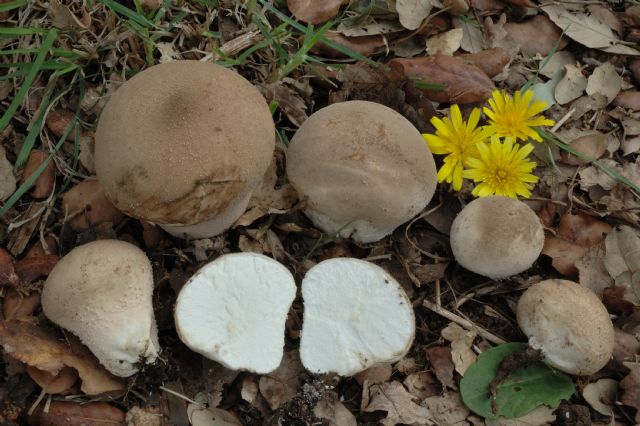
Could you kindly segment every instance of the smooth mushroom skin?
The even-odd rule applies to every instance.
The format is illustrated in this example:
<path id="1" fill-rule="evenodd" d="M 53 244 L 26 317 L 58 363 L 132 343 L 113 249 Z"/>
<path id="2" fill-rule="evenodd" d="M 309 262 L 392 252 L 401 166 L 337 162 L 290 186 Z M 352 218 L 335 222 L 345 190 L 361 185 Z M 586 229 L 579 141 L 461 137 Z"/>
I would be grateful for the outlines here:
<path id="1" fill-rule="evenodd" d="M 96 134 L 95 157 L 96 172 L 107 196 L 117 208 L 131 216 L 166 226 L 173 235 L 198 237 L 213 236 L 225 230 L 244 212 L 252 191 L 260 182 L 272 158 L 275 146 L 275 126 L 266 101 L 257 89 L 237 73 L 212 63 L 184 60 L 153 66 L 139 73 L 122 85 L 110 98 L 100 117 Z M 197 225 L 209 221 L 209 227 L 179 229 L 179 225 Z"/>
<path id="2" fill-rule="evenodd" d="M 127 377 L 138 371 L 138 365 L 141 361 L 152 362 L 157 358 L 159 347 L 152 303 L 152 296 L 154 285 L 151 264 L 144 252 L 130 243 L 116 240 L 98 240 L 75 248 L 60 260 L 48 276 L 43 289 L 41 301 L 45 316 L 53 322 L 77 335 L 81 340 L 110 372 L 118 376 Z"/>
<path id="3" fill-rule="evenodd" d="M 589 289 L 572 281 L 557 279 L 550 279 L 535 284 L 525 291 L 518 302 L 517 311 L 517 320 L 521 329 L 529 338 L 530 347 L 541 349 L 548 364 L 567 373 L 577 375 L 592 375 L 605 366 L 613 354 L 614 342 L 614 328 L 606 308 L 595 294 Z"/>
<path id="4" fill-rule="evenodd" d="M 454 220 L 450 232 L 450 240 L 452 251 L 457 262 L 468 270 L 493 279 L 502 279 L 522 272 L 530 268 L 540 255 L 544 244 L 544 229 L 540 220 L 530 207 L 521 201 L 501 196 L 489 196 L 476 199 L 463 208 Z"/>
<path id="5" fill-rule="evenodd" d="M 415 318 L 411 302 L 398 282 L 382 268 L 372 263 L 352 258 L 335 258 L 320 262 L 308 271 L 302 282 L 302 294 L 304 302 L 304 312 L 300 351 L 301 360 L 306 369 L 314 373 L 336 373 L 343 376 L 350 376 L 378 364 L 397 361 L 407 353 L 413 341 L 415 333 Z"/>
<path id="6" fill-rule="evenodd" d="M 174 317 L 179 337 L 190 349 L 222 364 L 227 368 L 265 374 L 277 369 L 283 356 L 285 322 L 296 293 L 295 281 L 290 272 L 280 263 L 268 257 L 255 253 L 235 253 L 224 255 L 202 267 L 182 288 L 177 299 Z"/>
<path id="7" fill-rule="evenodd" d="M 400 114 L 385 106 L 367 101 L 349 101 L 330 105 L 316 112 L 307 119 L 295 134 L 287 151 L 287 174 L 290 181 L 301 197 L 306 199 L 306 214 L 318 228 L 330 234 L 340 230 L 340 235 L 365 243 L 379 240 L 416 215 L 429 203 L 435 191 L 437 180 L 435 163 L 432 155 L 418 130 Z"/>

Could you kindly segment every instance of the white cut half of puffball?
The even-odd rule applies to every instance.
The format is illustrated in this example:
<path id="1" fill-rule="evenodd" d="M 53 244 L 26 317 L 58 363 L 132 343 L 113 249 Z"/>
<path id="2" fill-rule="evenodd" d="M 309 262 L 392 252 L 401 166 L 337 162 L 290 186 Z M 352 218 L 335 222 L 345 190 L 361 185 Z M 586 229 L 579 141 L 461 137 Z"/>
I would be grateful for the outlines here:
<path id="1" fill-rule="evenodd" d="M 313 373 L 336 373 L 343 376 L 350 376 L 377 364 L 399 360 L 407 353 L 413 340 L 415 331 L 415 320 L 412 305 L 405 292 L 396 280 L 382 268 L 372 263 L 352 258 L 337 258 L 322 261 L 308 271 L 302 283 L 302 294 L 304 302 L 304 314 L 300 352 L 303 365 Z"/>
<path id="2" fill-rule="evenodd" d="M 183 287 L 177 299 L 175 314 L 176 328 L 181 339 L 188 347 L 208 358 L 216 361 L 231 369 L 246 370 L 261 374 L 269 373 L 279 367 L 283 354 L 285 323 L 289 309 L 295 297 L 296 289 L 294 278 L 284 266 L 271 258 L 255 253 L 237 253 L 224 255 L 201 268 Z"/>

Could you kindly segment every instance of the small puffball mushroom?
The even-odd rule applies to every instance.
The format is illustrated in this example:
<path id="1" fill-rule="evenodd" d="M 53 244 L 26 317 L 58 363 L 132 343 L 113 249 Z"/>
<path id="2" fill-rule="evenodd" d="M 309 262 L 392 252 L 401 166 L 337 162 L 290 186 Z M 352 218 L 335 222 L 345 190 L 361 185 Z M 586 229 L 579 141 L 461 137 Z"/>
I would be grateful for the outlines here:
<path id="1" fill-rule="evenodd" d="M 158 224 L 175 236 L 201 238 L 217 235 L 232 225 L 244 212 L 252 192 L 260 183 L 273 155 L 275 144 L 275 126 L 266 101 L 253 85 L 235 72 L 211 63 L 187 60 L 180 60 L 150 67 L 126 82 L 111 96 L 100 117 L 95 139 L 95 165 L 97 175 L 106 195 L 116 207 L 128 215 Z"/>
<path id="2" fill-rule="evenodd" d="M 578 375 L 590 375 L 602 369 L 613 354 L 614 342 L 614 328 L 606 308 L 595 294 L 589 289 L 572 281 L 557 279 L 551 279 L 537 283 L 525 291 L 519 300 L 517 307 L 517 320 L 521 329 L 529 338 L 529 345 L 535 349 L 541 349 L 548 364 L 566 373 Z"/>
<path id="3" fill-rule="evenodd" d="M 518 200 L 501 196 L 489 196 L 476 199 L 464 207 L 454 220 L 450 232 L 450 241 L 453 254 L 458 264 L 473 272 L 494 279 L 506 278 L 529 269 L 541 253 L 544 243 L 544 230 L 541 222 L 532 209 L 522 202 Z"/>
<path id="4" fill-rule="evenodd" d="M 308 271 L 302 282 L 302 294 L 304 302 L 304 311 L 300 353 L 302 364 L 313 373 L 336 373 L 343 376 L 350 376 L 381 363 L 393 362 L 402 358 L 410 348 L 415 335 L 415 319 L 411 302 L 398 282 L 382 268 L 372 263 L 352 258 L 335 258 L 320 262 Z"/>
<path id="5" fill-rule="evenodd" d="M 379 240 L 416 215 L 428 204 L 434 193 L 437 182 L 436 169 L 433 157 L 419 131 L 404 117 L 388 107 L 368 101 L 351 101 L 333 104 L 318 111 L 308 118 L 295 134 L 287 151 L 287 174 L 290 181 L 301 197 L 306 199 L 306 214 L 318 228 L 330 233 L 340 230 L 340 235 L 365 243 Z"/>
<path id="6" fill-rule="evenodd" d="M 141 360 L 150 363 L 155 361 L 159 348 L 152 304 L 152 296 L 154 285 L 151 264 L 143 251 L 128 242 L 114 240 L 98 240 L 75 248 L 59 261 L 48 276 L 43 289 L 41 301 L 44 314 L 53 322 L 77 335 L 107 369 L 116 376 L 127 377 L 138 371 L 137 365 Z"/>
<path id="7" fill-rule="evenodd" d="M 222 364 L 228 368 L 266 374 L 276 369 L 280 364 L 283 354 L 285 323 L 289 309 L 296 295 L 296 286 L 293 276 L 282 264 L 266 256 L 250 252 L 226 254 L 207 264 L 189 279 L 178 295 L 175 311 L 175 322 L 179 337 L 190 349 Z"/>

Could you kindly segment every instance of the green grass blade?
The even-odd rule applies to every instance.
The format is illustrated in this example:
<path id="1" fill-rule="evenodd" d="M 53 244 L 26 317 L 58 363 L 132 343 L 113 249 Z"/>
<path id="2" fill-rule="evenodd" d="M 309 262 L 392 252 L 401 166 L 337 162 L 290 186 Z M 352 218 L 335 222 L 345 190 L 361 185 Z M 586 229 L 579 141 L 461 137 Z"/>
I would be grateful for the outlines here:
<path id="1" fill-rule="evenodd" d="M 10 37 L 27 35 L 46 34 L 49 30 L 41 28 L 32 28 L 28 27 L 24 28 L 4 27 L 0 27 L 0 36 L 10 36 Z"/>
<path id="2" fill-rule="evenodd" d="M 15 0 L 7 3 L 4 3 L 0 4 L 0 12 L 6 12 L 15 9 L 19 8 L 28 4 L 28 0 Z"/>
<path id="3" fill-rule="evenodd" d="M 40 70 L 41 67 L 45 59 L 57 36 L 57 29 L 52 29 L 47 35 L 37 55 L 18 92 L 7 109 L 4 114 L 0 119 L 0 133 L 7 127 L 23 100 Z"/>
<path id="4" fill-rule="evenodd" d="M 122 16 L 126 17 L 132 21 L 146 28 L 154 28 L 155 24 L 150 20 L 146 17 L 127 7 L 113 0 L 97 0 L 103 4 L 115 13 Z"/>

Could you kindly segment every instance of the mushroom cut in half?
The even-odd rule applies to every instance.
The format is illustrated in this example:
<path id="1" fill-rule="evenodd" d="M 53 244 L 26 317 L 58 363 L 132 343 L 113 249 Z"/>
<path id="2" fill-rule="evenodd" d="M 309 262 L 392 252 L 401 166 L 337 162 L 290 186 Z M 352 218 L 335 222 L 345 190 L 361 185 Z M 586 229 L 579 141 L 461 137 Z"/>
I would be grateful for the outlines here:
<path id="1" fill-rule="evenodd" d="M 606 308 L 593 291 L 579 284 L 568 280 L 550 279 L 535 284 L 526 290 L 518 301 L 517 310 L 517 320 L 520 327 L 529 339 L 529 344 L 532 348 L 541 350 L 548 364 L 567 373 L 577 375 L 591 375 L 603 368 L 612 356 L 614 347 L 614 328 Z"/>
<path id="2" fill-rule="evenodd" d="M 383 105 L 366 101 L 349 101 L 330 105 L 316 112 L 307 119 L 295 134 L 287 151 L 287 174 L 291 183 L 306 202 L 305 213 L 319 229 L 329 233 L 339 232 L 340 236 L 351 237 L 357 241 L 365 243 L 376 241 L 384 237 L 424 209 L 433 196 L 437 182 L 435 162 L 431 153 L 420 133 L 410 122 L 397 112 Z"/>
<path id="3" fill-rule="evenodd" d="M 110 98 L 100 117 L 96 133 L 95 154 L 96 173 L 107 197 L 118 209 L 131 216 L 158 224 L 175 236 L 201 238 L 217 235 L 232 225 L 244 212 L 252 192 L 262 180 L 272 158 L 275 145 L 275 128 L 267 103 L 258 90 L 237 73 L 212 63 L 184 60 L 153 66 L 139 73 L 122 85 Z"/>
<path id="4" fill-rule="evenodd" d="M 476 199 L 464 207 L 454 220 L 450 232 L 451 249 L 457 262 L 466 269 L 492 279 L 502 279 L 522 272 L 530 268 L 539 256 L 544 244 L 544 230 L 541 222 L 532 209 L 519 200 L 502 196 L 490 196 Z"/>
<path id="5" fill-rule="evenodd" d="M 116 376 L 127 377 L 138 371 L 138 364 L 142 361 L 150 363 L 156 360 L 159 349 L 156 326 L 152 304 L 152 296 L 154 285 L 151 265 L 144 252 L 130 243 L 116 240 L 99 240 L 75 248 L 59 261 L 48 276 L 43 289 L 41 301 L 44 314 L 53 322 L 77 335 L 107 369 Z"/>
<path id="6" fill-rule="evenodd" d="M 225 254 L 203 267 L 183 286 L 178 296 L 175 311 L 176 329 L 181 340 L 191 349 L 232 369 L 265 374 L 275 370 L 280 364 L 283 354 L 285 323 L 289 309 L 295 297 L 296 289 L 294 278 L 282 264 L 266 256 L 254 253 Z"/>
<path id="7" fill-rule="evenodd" d="M 306 369 L 314 373 L 336 373 L 343 376 L 350 376 L 380 363 L 387 363 L 401 359 L 409 350 L 415 335 L 415 319 L 411 302 L 398 282 L 382 268 L 372 263 L 352 258 L 335 258 L 320 262 L 308 271 L 302 282 L 302 294 L 304 302 L 304 315 L 300 350 L 301 360 Z"/>

